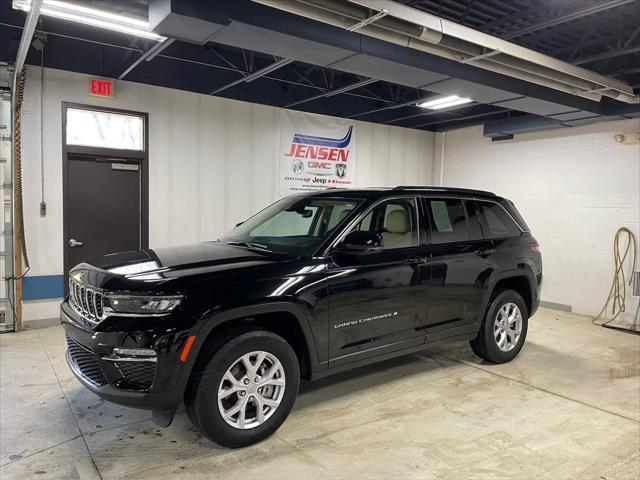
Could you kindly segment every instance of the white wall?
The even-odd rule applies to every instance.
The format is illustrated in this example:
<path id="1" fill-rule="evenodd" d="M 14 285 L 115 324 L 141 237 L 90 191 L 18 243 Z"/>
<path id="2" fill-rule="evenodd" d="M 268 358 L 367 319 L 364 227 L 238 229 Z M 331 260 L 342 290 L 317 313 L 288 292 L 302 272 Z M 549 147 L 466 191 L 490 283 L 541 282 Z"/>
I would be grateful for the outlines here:
<path id="1" fill-rule="evenodd" d="M 544 275 L 542 300 L 571 306 L 574 312 L 593 315 L 599 312 L 608 294 L 613 272 L 613 236 L 621 225 L 630 228 L 640 240 L 640 145 L 619 145 L 614 139 L 614 134 L 640 131 L 640 119 L 602 123 L 587 126 L 519 135 L 512 141 L 494 142 L 482 136 L 482 126 L 451 131 L 446 134 L 444 185 L 488 189 L 513 200 L 529 225 L 543 252 Z M 632 298 L 627 305 L 627 319 L 631 318 L 637 304 Z"/>
<path id="2" fill-rule="evenodd" d="M 232 226 L 278 198 L 278 176 L 279 109 L 265 106 L 164 88 L 121 81 L 117 82 L 115 100 L 99 99 L 87 95 L 88 76 L 51 69 L 45 69 L 44 96 L 44 149 L 47 213 L 44 218 L 39 215 L 41 169 L 39 155 L 40 129 L 39 110 L 40 74 L 37 68 L 29 67 L 23 113 L 23 160 L 25 227 L 32 268 L 30 275 L 63 274 L 62 193 L 62 135 L 61 114 L 63 101 L 119 108 L 149 113 L 150 192 L 149 213 L 149 233 L 150 247 L 188 243 L 217 238 Z M 382 186 L 402 184 L 431 184 L 433 134 L 419 131 L 356 121 L 357 162 L 357 186 Z M 25 302 L 25 320 L 55 317 L 59 303 L 55 301 Z"/>

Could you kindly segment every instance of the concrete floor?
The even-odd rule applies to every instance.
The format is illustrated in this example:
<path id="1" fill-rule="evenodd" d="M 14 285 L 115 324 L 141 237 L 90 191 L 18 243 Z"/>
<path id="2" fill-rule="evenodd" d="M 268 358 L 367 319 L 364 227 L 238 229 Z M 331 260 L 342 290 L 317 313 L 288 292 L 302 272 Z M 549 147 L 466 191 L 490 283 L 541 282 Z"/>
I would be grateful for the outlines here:
<path id="1" fill-rule="evenodd" d="M 0 479 L 21 478 L 174 478 L 297 479 L 316 478 L 525 479 L 640 479 L 640 337 L 592 326 L 588 318 L 542 308 L 531 322 L 527 344 L 515 362 L 499 366 L 481 363 L 462 342 L 344 374 L 305 387 L 290 418 L 274 436 L 259 445 L 237 451 L 218 447 L 196 433 L 182 411 L 168 430 L 155 427 L 148 412 L 123 408 L 104 402 L 79 385 L 64 363 L 65 344 L 60 326 L 0 336 Z"/>

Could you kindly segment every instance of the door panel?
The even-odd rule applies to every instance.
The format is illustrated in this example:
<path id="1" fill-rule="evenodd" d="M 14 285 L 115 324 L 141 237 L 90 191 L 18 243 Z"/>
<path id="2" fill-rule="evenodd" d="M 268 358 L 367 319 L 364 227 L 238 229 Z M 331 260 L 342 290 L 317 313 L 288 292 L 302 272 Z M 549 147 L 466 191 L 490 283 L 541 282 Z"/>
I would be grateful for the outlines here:
<path id="1" fill-rule="evenodd" d="M 427 198 L 424 203 L 430 219 L 429 252 L 431 267 L 428 318 L 429 327 L 454 328 L 476 324 L 482 317 L 482 309 L 489 281 L 499 268 L 499 259 L 492 241 L 477 237 L 477 212 L 473 203 L 465 205 L 458 199 L 443 199 Z"/>
<path id="2" fill-rule="evenodd" d="M 418 218 L 419 211 L 414 198 L 387 200 L 370 210 L 354 230 L 374 231 L 381 234 L 385 243 L 383 250 L 371 253 L 332 252 L 333 264 L 328 273 L 330 315 L 329 335 L 330 367 L 424 342 L 424 334 L 420 329 L 426 322 L 428 286 L 428 267 L 423 247 L 419 246 L 421 235 Z"/>
<path id="3" fill-rule="evenodd" d="M 142 249 L 141 224 L 141 175 L 139 163 L 134 161 L 113 160 L 105 161 L 92 157 L 69 155 L 67 162 L 67 179 L 65 193 L 66 210 L 65 215 L 66 234 L 65 243 L 66 255 L 65 274 L 75 265 L 109 253 Z"/>
<path id="4" fill-rule="evenodd" d="M 398 341 L 410 339 L 420 335 L 419 328 L 426 323 L 428 285 L 427 280 L 428 270 L 424 262 L 407 263 L 418 253 L 413 249 L 405 249 L 386 254 L 360 255 L 351 259 L 338 254 L 334 256 L 335 266 L 329 273 L 330 337 L 330 366 L 345 361 L 355 361 L 363 356 L 353 354 Z"/>

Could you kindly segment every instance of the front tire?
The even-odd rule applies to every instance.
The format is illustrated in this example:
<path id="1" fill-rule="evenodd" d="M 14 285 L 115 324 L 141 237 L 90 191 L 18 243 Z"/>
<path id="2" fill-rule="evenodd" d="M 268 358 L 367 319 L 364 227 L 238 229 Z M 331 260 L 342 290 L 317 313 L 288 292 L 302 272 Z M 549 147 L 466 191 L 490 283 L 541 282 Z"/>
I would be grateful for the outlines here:
<path id="1" fill-rule="evenodd" d="M 232 337 L 215 345 L 209 353 L 210 359 L 198 376 L 197 383 L 187 401 L 187 408 L 195 426 L 208 438 L 218 444 L 232 448 L 242 447 L 261 441 L 275 432 L 289 415 L 297 396 L 300 379 L 298 359 L 292 347 L 281 337 L 271 332 L 260 330 L 252 330 Z"/>
<path id="2" fill-rule="evenodd" d="M 471 347 L 475 354 L 487 361 L 498 364 L 509 362 L 517 356 L 524 344 L 528 328 L 528 311 L 522 296 L 514 290 L 504 290 L 493 298 L 488 308 L 483 322 L 476 338 L 470 342 Z"/>

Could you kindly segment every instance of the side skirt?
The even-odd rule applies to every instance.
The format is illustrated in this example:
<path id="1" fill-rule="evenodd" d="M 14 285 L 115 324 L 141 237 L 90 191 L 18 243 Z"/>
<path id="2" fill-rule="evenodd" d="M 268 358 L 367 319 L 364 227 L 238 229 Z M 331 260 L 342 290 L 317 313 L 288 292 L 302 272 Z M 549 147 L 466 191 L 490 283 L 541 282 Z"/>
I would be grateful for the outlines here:
<path id="1" fill-rule="evenodd" d="M 459 341 L 468 341 L 473 339 L 477 334 L 477 325 L 471 328 L 465 327 L 467 331 L 463 333 L 457 331 L 451 336 L 452 331 L 426 335 L 421 343 L 410 347 L 383 353 L 378 355 L 372 355 L 362 359 L 345 364 L 343 364 L 323 370 L 315 372 L 311 379 L 312 381 L 327 377 L 336 374 L 397 357 L 407 355 L 421 351 L 431 347 L 437 346 Z"/>

